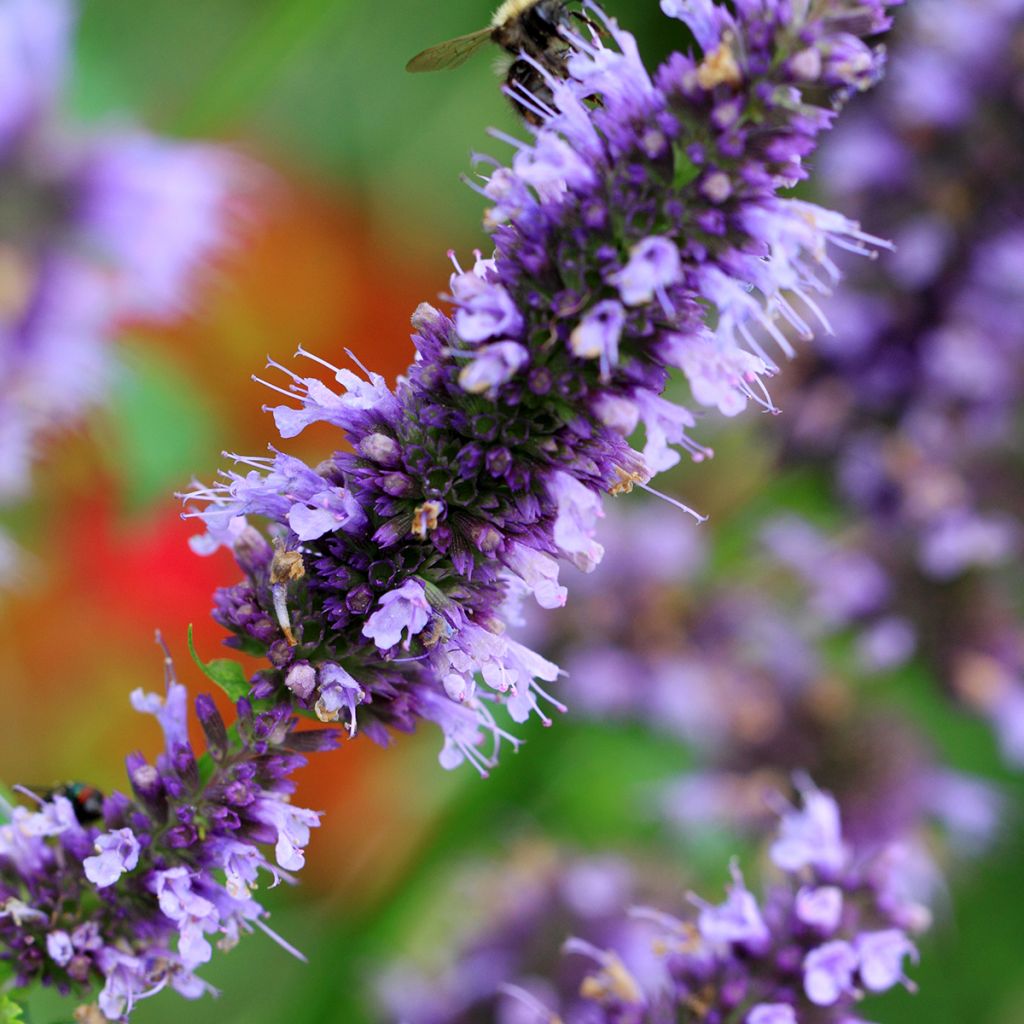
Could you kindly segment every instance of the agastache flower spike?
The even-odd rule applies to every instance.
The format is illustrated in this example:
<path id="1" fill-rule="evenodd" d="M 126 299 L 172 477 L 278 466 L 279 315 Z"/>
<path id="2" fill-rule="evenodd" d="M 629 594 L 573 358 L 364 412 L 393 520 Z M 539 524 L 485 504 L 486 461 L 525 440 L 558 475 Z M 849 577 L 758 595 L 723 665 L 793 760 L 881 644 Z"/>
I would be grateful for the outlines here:
<path id="1" fill-rule="evenodd" d="M 699 906 L 696 916 L 677 917 L 650 906 L 621 910 L 622 888 L 614 888 L 610 914 L 600 886 L 582 890 L 586 913 L 566 914 L 563 895 L 573 891 L 565 880 L 559 890 L 525 902 L 537 910 L 516 913 L 511 921 L 496 920 L 455 953 L 454 964 L 433 980 L 396 965 L 379 987 L 388 1008 L 411 1024 L 455 1024 L 472 1019 L 519 1019 L 514 1010 L 527 1011 L 523 1019 L 541 1021 L 585 1021 L 591 1024 L 653 1024 L 680 1020 L 734 1021 L 738 1024 L 796 1024 L 803 1021 L 848 1024 L 860 1019 L 856 1011 L 864 995 L 885 992 L 901 984 L 914 991 L 904 966 L 917 960 L 917 949 L 879 882 L 878 866 L 888 854 L 884 846 L 845 864 L 841 879 L 831 887 L 813 866 L 791 871 L 773 858 L 782 875 L 768 880 L 760 897 L 748 890 L 735 864 L 731 868 L 733 884 L 724 903 L 718 906 L 690 897 Z M 799 909 L 808 890 L 834 888 L 844 912 L 830 921 L 827 934 L 803 921 Z M 543 942 L 551 932 L 563 933 L 567 923 L 578 930 L 561 948 L 572 969 L 562 969 Z M 783 814 L 782 829 L 790 832 L 803 826 L 790 820 L 806 812 L 789 809 Z M 805 791 L 817 801 L 833 801 L 807 782 Z M 504 984 L 495 984 L 495 966 L 505 965 Z M 489 901 L 490 917 L 503 901 Z M 528 884 L 516 888 L 532 896 Z M 579 981 L 580 961 L 586 974 Z"/>
<path id="2" fill-rule="evenodd" d="M 951 693 L 991 722 L 1008 763 L 1024 767 L 1024 637 L 1016 578 L 1024 533 L 1018 489 L 1005 483 L 1019 480 L 1019 413 L 1024 390 L 1024 226 L 1018 187 L 1024 171 L 1024 138 L 1002 127 L 1024 116 L 1019 40 L 1024 29 L 1024 7 L 1001 0 L 926 0 L 908 5 L 891 39 L 889 78 L 830 139 L 819 156 L 820 193 L 892 234 L 897 251 L 874 264 L 845 265 L 849 278 L 826 310 L 835 322 L 835 338 L 822 345 L 818 362 L 788 403 L 786 461 L 827 467 L 846 511 L 861 523 L 865 549 L 880 553 L 901 594 L 914 595 L 900 609 L 919 637 L 919 653 Z M 823 54 L 822 75 L 859 75 L 865 59 L 858 40 L 838 37 Z"/>
<path id="3" fill-rule="evenodd" d="M 137 1002 L 169 986 L 188 999 L 210 990 L 193 972 L 212 958 L 214 937 L 221 948 L 231 948 L 242 933 L 258 927 L 295 955 L 301 955 L 267 928 L 264 909 L 251 898 L 261 872 L 276 883 L 304 865 L 303 849 L 320 815 L 290 804 L 291 774 L 305 762 L 297 752 L 330 749 L 337 735 L 326 730 L 295 732 L 295 721 L 280 709 L 256 712 L 245 699 L 237 704 L 238 719 L 230 732 L 210 698 L 197 698 L 196 709 L 210 746 L 201 772 L 187 737 L 186 691 L 176 680 L 168 657 L 165 695 L 133 693 L 134 707 L 159 718 L 166 746 L 153 765 L 136 753 L 126 761 L 135 800 L 119 793 L 107 795 L 99 824 L 80 824 L 68 799 L 59 795 L 33 809 L 13 808 L 9 823 L 0 825 L 0 957 L 10 965 L 19 988 L 37 981 L 84 1001 L 93 995 L 97 1002 L 80 1006 L 75 1019 L 123 1021 Z"/>
<path id="4" fill-rule="evenodd" d="M 271 363 L 287 383 L 264 382 L 288 400 L 271 411 L 282 437 L 293 437 L 314 421 L 340 428 L 339 445 L 314 471 L 283 454 L 235 461 L 250 468 L 185 496 L 209 529 L 198 550 L 232 544 L 247 578 L 217 595 L 215 615 L 243 650 L 265 653 L 269 664 L 253 681 L 255 695 L 331 714 L 341 695 L 324 696 L 324 667 L 340 666 L 365 696 L 360 706 L 361 729 L 377 739 L 425 718 L 442 725 L 446 765 L 467 759 L 486 772 L 504 737 L 491 709 L 507 703 L 514 719 L 541 709 L 558 669 L 505 638 L 509 609 L 524 590 L 548 608 L 565 600 L 555 558 L 593 570 L 604 552 L 593 536 L 605 496 L 644 487 L 685 452 L 698 461 L 711 454 L 691 437 L 695 414 L 662 395 L 670 372 L 681 370 L 698 401 L 734 416 L 751 400 L 772 409 L 760 379 L 774 368 L 763 347 L 775 343 L 791 352 L 784 330 L 810 336 L 812 322 L 825 325 L 816 301 L 836 279 L 830 245 L 866 252 L 879 242 L 839 215 L 777 194 L 806 176 L 803 161 L 845 97 L 867 81 L 858 62 L 828 60 L 841 42 L 887 28 L 882 0 L 831 0 L 808 4 L 741 3 L 735 11 L 704 1 L 664 8 L 695 30 L 702 55 L 675 54 L 653 73 L 642 64 L 634 38 L 594 7 L 586 10 L 602 33 L 586 39 L 569 32 L 565 79 L 535 67 L 543 98 L 513 88 L 516 102 L 532 111 L 529 141 L 493 134 L 514 150 L 508 167 L 495 160 L 477 187 L 491 204 L 485 219 L 495 250 L 465 269 L 452 254 L 451 316 L 424 304 L 413 317 L 417 358 L 393 389 L 367 370 L 360 376 L 301 349 L 298 356 L 331 372 L 338 388 Z M 272 534 L 302 561 L 303 573 L 284 582 L 266 557 L 253 558 L 244 516 L 268 519 Z M 628 439 L 642 424 L 646 445 L 635 451 Z M 829 73 L 814 76 L 815 55 Z"/>
<path id="5" fill-rule="evenodd" d="M 734 560 L 726 576 L 705 571 L 715 554 L 703 529 L 684 523 L 662 503 L 638 502 L 610 508 L 598 535 L 609 551 L 599 572 L 571 580 L 572 599 L 557 617 L 526 607 L 507 635 L 538 649 L 567 670 L 559 694 L 577 713 L 603 720 L 626 719 L 687 746 L 694 758 L 691 770 L 664 785 L 661 807 L 685 837 L 712 825 L 761 832 L 772 808 L 766 797 L 807 767 L 831 788 L 844 812 L 845 837 L 829 804 L 807 787 L 801 815 L 788 817 L 776 851 L 796 871 L 810 864 L 824 874 L 841 871 L 849 850 L 899 842 L 915 854 L 912 888 L 924 904 L 938 895 L 942 868 L 989 845 L 1000 830 L 1004 797 L 993 783 L 952 771 L 937 754 L 925 733 L 907 716 L 871 701 L 868 679 L 906 664 L 918 640 L 905 617 L 895 614 L 896 587 L 873 552 L 864 551 L 859 531 L 831 538 L 810 523 L 791 516 L 763 523 L 759 540 Z M 826 887 L 803 894 L 797 906 L 806 923 L 827 931 L 836 898 Z M 997 664 L 983 662 L 969 667 L 979 691 L 1006 692 L 1012 684 Z M 849 654 L 836 661 L 837 640 Z"/>

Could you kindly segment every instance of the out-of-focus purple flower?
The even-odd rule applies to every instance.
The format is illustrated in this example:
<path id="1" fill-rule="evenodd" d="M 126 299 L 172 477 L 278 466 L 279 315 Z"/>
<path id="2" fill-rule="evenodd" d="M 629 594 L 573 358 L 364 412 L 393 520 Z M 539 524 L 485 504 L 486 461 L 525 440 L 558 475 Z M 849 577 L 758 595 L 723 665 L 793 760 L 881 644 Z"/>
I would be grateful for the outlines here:
<path id="1" fill-rule="evenodd" d="M 771 847 L 771 857 L 775 864 L 785 871 L 795 873 L 809 866 L 825 877 L 838 873 L 848 861 L 849 853 L 842 839 L 839 810 L 834 798 L 812 787 L 806 787 L 802 790 L 803 808 L 783 816 L 778 837 Z"/>
<path id="2" fill-rule="evenodd" d="M 0 95 L 5 96 L 0 112 L 0 148 L 7 148 L 17 135 L 27 130 L 34 119 L 45 114 L 54 102 L 63 83 L 68 57 L 68 41 L 73 15 L 72 0 L 5 0 L 0 16 Z"/>
<path id="3" fill-rule="evenodd" d="M 760 545 L 731 548 L 732 564 L 725 579 L 704 569 L 716 554 L 705 550 L 707 528 L 681 524 L 668 507 L 655 503 L 629 509 L 611 508 L 599 536 L 609 550 L 604 569 L 617 583 L 610 589 L 599 574 L 566 580 L 575 597 L 557 617 L 523 608 L 524 621 L 511 631 L 565 666 L 568 675 L 562 691 L 573 710 L 600 719 L 631 720 L 688 745 L 695 759 L 692 771 L 664 786 L 661 810 L 686 835 L 708 826 L 761 830 L 770 816 L 769 794 L 788 788 L 795 773 L 807 771 L 822 778 L 835 795 L 856 850 L 901 840 L 922 854 L 943 844 L 963 854 L 990 844 L 998 831 L 999 790 L 985 781 L 947 770 L 919 728 L 893 708 L 880 708 L 863 694 L 868 676 L 902 667 L 913 653 L 917 636 L 903 617 L 891 615 L 893 588 L 879 561 L 860 548 L 857 533 L 835 538 L 792 517 L 759 532 Z M 821 856 L 820 870 L 840 870 L 846 854 L 837 844 L 835 812 L 809 796 L 801 833 L 786 834 L 782 857 Z M 974 686 L 979 695 L 1016 692 L 1007 677 L 997 681 L 990 670 L 991 684 Z M 971 800 L 957 800 L 959 786 Z"/>
<path id="4" fill-rule="evenodd" d="M 245 177 L 239 160 L 214 147 L 165 141 L 141 132 L 99 131 L 84 137 L 70 131 L 58 118 L 60 91 L 68 68 L 75 7 L 71 0 L 5 0 L 0 10 L 0 234 L 0 503 L 20 498 L 28 488 L 30 467 L 39 447 L 54 430 L 69 423 L 106 394 L 113 364 L 109 346 L 120 324 L 130 316 L 165 317 L 186 307 L 198 265 L 226 241 L 228 192 Z"/>
<path id="5" fill-rule="evenodd" d="M 661 898 L 670 891 L 662 878 L 643 877 L 629 862 L 614 856 L 571 857 L 539 842 L 526 841 L 499 866 L 462 865 L 452 887 L 455 905 L 465 908 L 465 921 L 451 921 L 456 937 L 443 952 L 443 958 L 430 972 L 413 960 L 392 962 L 375 980 L 376 997 L 382 1016 L 412 1024 L 464 1024 L 487 1019 L 505 1023 L 536 1020 L 511 991 L 581 1010 L 586 1006 L 579 991 L 586 974 L 584 963 L 573 957 L 548 979 L 538 976 L 538 968 L 554 967 L 567 934 L 577 935 L 590 948 L 613 946 L 624 971 L 656 984 L 649 944 L 656 935 L 651 923 L 628 917 L 628 909 L 638 898 Z M 444 893 L 441 901 L 452 901 L 452 893 Z"/>
<path id="6" fill-rule="evenodd" d="M 773 409 L 760 378 L 776 369 L 766 348 L 794 351 L 782 325 L 809 339 L 820 318 L 817 300 L 837 279 L 832 248 L 871 252 L 880 242 L 837 213 L 779 193 L 807 176 L 804 161 L 846 97 L 872 83 L 882 61 L 872 38 L 889 27 L 883 1 L 831 0 L 817 5 L 667 5 L 665 13 L 694 27 L 700 52 L 674 54 L 652 74 L 644 67 L 634 38 L 597 10 L 604 32 L 583 38 L 568 31 L 564 77 L 536 68 L 536 95 L 516 88 L 516 102 L 530 111 L 530 141 L 516 141 L 510 165 L 490 160 L 477 188 L 492 203 L 484 219 L 495 249 L 465 270 L 455 257 L 450 283 L 451 317 L 424 303 L 413 316 L 417 359 L 393 389 L 364 367 L 362 376 L 299 349 L 333 384 L 271 364 L 286 380 L 267 384 L 287 398 L 272 413 L 284 438 L 322 421 L 340 429 L 338 448 L 314 470 L 288 455 L 235 459 L 244 468 L 186 496 L 209 530 L 197 551 L 232 543 L 247 578 L 218 596 L 215 614 L 240 648 L 265 653 L 269 664 L 253 680 L 253 695 L 314 710 L 338 703 L 338 691 L 325 698 L 323 667 L 340 664 L 361 689 L 361 729 L 378 740 L 429 719 L 444 730 L 443 764 L 470 762 L 485 773 L 508 736 L 495 719 L 495 705 L 506 705 L 513 722 L 563 706 L 546 691 L 559 669 L 505 635 L 525 586 L 544 607 L 560 606 L 565 595 L 552 562 L 557 556 L 590 571 L 604 554 L 594 535 L 606 495 L 627 493 L 688 454 L 697 462 L 712 454 L 691 437 L 695 414 L 663 394 L 670 372 L 681 370 L 698 401 L 734 416 L 751 400 Z M 255 555 L 242 518 L 268 519 L 280 548 Z M 287 684 L 294 661 L 317 669 L 316 691 Z M 641 452 L 629 443 L 639 425 L 646 440 Z M 426 597 L 418 603 L 396 598 L 411 588 Z"/>
<path id="7" fill-rule="evenodd" d="M 120 315 L 166 318 L 182 312 L 194 290 L 194 276 L 202 260 L 223 246 L 226 240 L 226 205 L 233 182 L 239 184 L 240 170 L 237 158 L 214 146 L 172 142 L 141 133 L 109 137 L 93 145 L 80 172 L 79 201 L 80 230 L 101 255 L 112 274 Z"/>
<path id="8" fill-rule="evenodd" d="M 711 1020 L 737 1019 L 749 1024 L 793 1024 L 802 1020 L 849 1024 L 864 994 L 887 991 L 900 984 L 913 988 L 903 969 L 908 959 L 916 962 L 918 952 L 902 922 L 912 908 L 894 903 L 879 881 L 878 864 L 885 851 L 847 863 L 841 878 L 831 881 L 809 860 L 767 885 L 760 899 L 747 889 L 734 865 L 732 888 L 725 903 L 717 907 L 699 900 L 697 920 L 678 919 L 651 907 L 634 908 L 630 917 L 650 928 L 642 956 L 615 929 L 602 945 L 592 938 L 574 937 L 564 944 L 562 963 L 537 958 L 538 950 L 531 949 L 532 974 L 524 978 L 517 973 L 524 946 L 476 945 L 462 951 L 456 967 L 448 977 L 472 978 L 472 971 L 510 964 L 503 992 L 523 1013 L 486 1019 L 544 1021 L 577 1021 L 598 1024 L 640 1024 L 685 1019 L 693 1013 L 695 993 L 699 993 L 699 1016 Z M 420 984 L 404 990 L 411 996 L 398 1015 L 412 1024 L 454 1024 L 482 1018 L 471 1016 L 472 1001 L 457 1002 L 441 979 L 432 986 Z M 811 902 L 837 904 L 843 911 L 828 914 L 828 929 L 820 927 L 821 916 L 809 927 L 799 911 Z M 781 827 L 788 835 L 805 828 L 805 815 L 819 812 L 806 809 L 785 811 Z M 556 920 L 555 904 L 545 901 L 540 919 L 530 918 L 533 935 L 545 933 Z M 807 783 L 805 794 L 814 801 L 835 804 L 831 797 Z M 386 992 L 394 994 L 410 975 L 396 971 Z"/>
<path id="9" fill-rule="evenodd" d="M 817 1006 L 828 1007 L 854 994 L 854 976 L 859 964 L 858 955 L 850 944 L 843 940 L 835 940 L 818 947 L 807 954 L 803 962 L 803 984 L 808 999 Z"/>
<path id="10" fill-rule="evenodd" d="M 1022 763 L 1011 699 L 995 714 L 995 702 L 959 685 L 960 667 L 982 653 L 1012 666 L 1024 635 L 1013 579 L 1023 534 L 1019 496 L 1019 410 L 1024 391 L 1024 222 L 1018 197 L 1024 162 L 1022 137 L 1002 127 L 1024 115 L 1021 56 L 1015 43 L 1024 28 L 1024 7 L 1016 0 L 924 0 L 907 6 L 891 35 L 887 79 L 832 136 L 820 153 L 821 194 L 894 239 L 897 250 L 870 267 L 858 260 L 826 312 L 835 323 L 835 335 L 800 388 L 786 398 L 789 464 L 812 462 L 833 469 L 838 496 L 858 519 L 862 546 L 887 572 L 899 597 L 892 612 L 913 630 L 916 651 L 953 692 L 961 692 L 990 719 L 1010 760 Z M 911 635 L 897 626 L 865 638 L 864 657 L 884 667 L 891 653 L 909 650 Z M 1018 683 L 998 689 L 1009 696 L 1020 691 Z"/>
<path id="11" fill-rule="evenodd" d="M 698 917 L 697 926 L 703 940 L 712 946 L 733 944 L 746 946 L 756 950 L 762 948 L 770 938 L 770 934 L 759 909 L 755 897 L 746 888 L 741 874 L 734 864 L 733 869 L 733 882 L 725 902 L 719 905 L 712 905 L 700 900 L 701 909 Z"/>
<path id="12" fill-rule="evenodd" d="M 746 1018 L 746 1024 L 798 1024 L 794 1009 L 791 1005 L 782 1003 L 768 1004 L 763 1004 L 752 1007 Z"/>

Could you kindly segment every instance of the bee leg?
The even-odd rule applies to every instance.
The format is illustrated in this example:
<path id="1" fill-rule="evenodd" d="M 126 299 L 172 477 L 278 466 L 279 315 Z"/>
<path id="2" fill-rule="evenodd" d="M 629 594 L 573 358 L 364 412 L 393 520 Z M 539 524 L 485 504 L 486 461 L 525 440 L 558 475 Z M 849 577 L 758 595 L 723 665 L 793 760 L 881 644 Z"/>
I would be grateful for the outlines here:
<path id="1" fill-rule="evenodd" d="M 600 38 L 606 34 L 602 27 L 582 12 L 576 11 L 571 11 L 568 16 L 575 20 L 589 29 L 593 38 Z"/>
<path id="2" fill-rule="evenodd" d="M 541 124 L 544 119 L 540 112 L 539 106 L 529 101 L 528 97 L 545 102 L 545 94 L 551 96 L 542 76 L 532 64 L 524 60 L 515 60 L 509 66 L 506 79 L 506 93 L 516 113 L 528 123 L 535 126 Z"/>

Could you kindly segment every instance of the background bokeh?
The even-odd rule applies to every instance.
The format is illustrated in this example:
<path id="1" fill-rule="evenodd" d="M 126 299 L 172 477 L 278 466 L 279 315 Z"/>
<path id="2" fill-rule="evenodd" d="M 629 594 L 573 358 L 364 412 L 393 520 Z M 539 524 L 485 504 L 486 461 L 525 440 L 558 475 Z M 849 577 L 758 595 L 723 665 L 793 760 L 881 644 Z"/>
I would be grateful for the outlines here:
<path id="1" fill-rule="evenodd" d="M 270 437 L 260 388 L 249 380 L 268 354 L 284 360 L 299 343 L 327 355 L 347 344 L 367 364 L 393 377 L 410 358 L 407 319 L 417 303 L 445 289 L 448 247 L 465 253 L 480 243 L 480 200 L 460 180 L 474 152 L 498 148 L 486 126 L 514 127 L 485 56 L 452 75 L 407 76 L 404 61 L 425 45 L 482 26 L 489 13 L 483 0 L 205 0 L 85 0 L 69 112 L 86 121 L 137 118 L 158 132 L 227 141 L 269 168 L 234 246 L 207 274 L 192 314 L 172 327 L 136 324 L 124 333 L 114 401 L 47 452 L 33 498 L 9 518 L 30 559 L 2 607 L 4 723 L 0 778 L 43 784 L 75 775 L 109 788 L 120 783 L 123 755 L 136 746 L 156 747 L 158 737 L 127 708 L 131 689 L 158 686 L 160 663 L 153 630 L 161 629 L 190 688 L 203 683 L 184 646 L 190 622 L 203 657 L 217 657 L 221 632 L 207 616 L 212 588 L 234 578 L 228 559 L 193 557 L 172 491 L 214 473 L 222 450 L 259 452 Z M 687 752 L 634 726 L 581 722 L 569 717 L 548 730 L 527 726 L 527 747 L 483 781 L 466 767 L 449 776 L 436 765 L 437 736 L 419 735 L 383 752 L 362 739 L 319 761 L 301 779 L 305 804 L 328 812 L 299 889 L 268 894 L 277 929 L 307 952 L 309 963 L 300 965 L 260 935 L 203 972 L 224 994 L 186 1007 L 170 995 L 141 1004 L 134 1018 L 142 1024 L 181 1020 L 357 1024 L 374 1019 L 365 1001 L 370 982 L 385 958 L 435 940 L 430 923 L 443 921 L 439 894 L 463 857 L 507 854 L 519 834 L 542 832 L 574 848 L 659 854 L 679 869 L 680 885 L 718 886 L 736 837 L 709 834 L 682 840 L 659 825 L 652 812 L 650 786 L 685 767 Z M 934 934 L 924 945 L 918 996 L 900 993 L 871 1007 L 871 1018 L 893 1024 L 1020 1024 L 1024 1015 L 1024 830 L 1014 817 L 991 856 L 958 871 Z M 781 442 L 768 418 L 752 413 L 717 430 L 715 463 L 677 470 L 671 486 L 713 516 L 704 529 L 727 552 L 771 509 L 827 516 L 825 489 L 797 471 L 781 479 L 772 470 L 773 449 Z M 951 765 L 996 777 L 1019 798 L 1024 786 L 1001 768 L 988 729 L 952 710 L 921 670 L 912 668 L 887 681 L 887 696 L 917 718 Z M 620 0 L 607 5 L 640 37 L 652 59 L 669 46 L 655 0 Z M 43 997 L 33 1009 L 34 1022 L 67 1020 L 68 1008 Z M 313 431 L 295 449 L 314 451 L 324 436 Z"/>

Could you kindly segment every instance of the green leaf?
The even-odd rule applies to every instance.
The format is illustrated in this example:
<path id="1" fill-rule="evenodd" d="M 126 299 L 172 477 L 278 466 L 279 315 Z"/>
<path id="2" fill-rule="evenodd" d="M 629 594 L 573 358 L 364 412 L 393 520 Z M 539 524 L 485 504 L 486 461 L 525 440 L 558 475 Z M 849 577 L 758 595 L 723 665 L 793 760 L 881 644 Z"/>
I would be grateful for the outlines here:
<path id="1" fill-rule="evenodd" d="M 674 163 L 675 167 L 673 181 L 673 187 L 674 191 L 680 191 L 694 181 L 700 173 L 699 169 L 689 157 L 681 144 L 677 142 L 673 146 Z"/>
<path id="2" fill-rule="evenodd" d="M 25 1009 L 21 1003 L 17 1001 L 12 993 L 7 993 L 0 996 L 0 1024 L 24 1024 L 25 1019 L 24 1015 Z"/>
<path id="3" fill-rule="evenodd" d="M 192 624 L 188 628 L 188 648 L 193 659 L 204 675 L 218 686 L 234 701 L 248 696 L 251 685 L 242 666 L 232 659 L 216 659 L 205 662 L 199 657 L 194 644 Z"/>
<path id="4" fill-rule="evenodd" d="M 15 797 L 13 792 L 4 783 L 0 783 L 0 825 L 5 824 L 10 820 L 10 810 L 15 802 Z M 0 980 L 3 976 L 2 971 L 2 963 L 0 963 Z"/>

